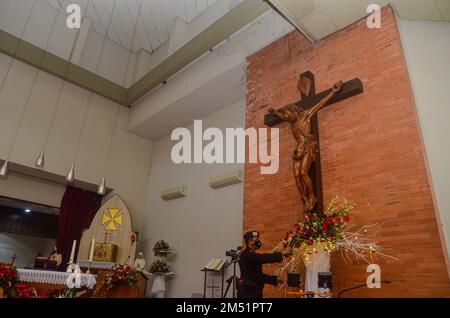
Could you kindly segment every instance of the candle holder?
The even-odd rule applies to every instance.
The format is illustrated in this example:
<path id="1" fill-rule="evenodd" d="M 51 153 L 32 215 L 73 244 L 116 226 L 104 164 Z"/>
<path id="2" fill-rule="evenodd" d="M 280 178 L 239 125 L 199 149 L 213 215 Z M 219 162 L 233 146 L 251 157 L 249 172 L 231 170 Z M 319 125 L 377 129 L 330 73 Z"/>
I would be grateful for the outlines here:
<path id="1" fill-rule="evenodd" d="M 67 263 L 67 266 L 68 264 L 66 272 L 69 273 L 73 273 L 73 271 L 72 267 L 73 263 L 71 262 Z"/>
<path id="2" fill-rule="evenodd" d="M 88 262 L 88 268 L 86 272 L 86 274 L 91 274 L 90 268 L 91 269 L 92 262 L 90 259 Z"/>

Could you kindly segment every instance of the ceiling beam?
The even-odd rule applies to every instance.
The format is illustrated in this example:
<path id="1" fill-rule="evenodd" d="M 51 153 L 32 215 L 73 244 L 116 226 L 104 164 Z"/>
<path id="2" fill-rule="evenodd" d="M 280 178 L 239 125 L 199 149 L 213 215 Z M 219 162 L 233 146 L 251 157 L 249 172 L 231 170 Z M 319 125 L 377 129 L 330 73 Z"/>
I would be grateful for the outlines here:
<path id="1" fill-rule="evenodd" d="M 315 38 L 303 25 L 300 21 L 302 18 L 314 11 L 315 7 L 315 3 L 311 0 L 304 0 L 300 1 L 296 0 L 264 0 L 271 8 L 279 14 L 295 28 L 304 35 L 307 39 L 313 43 L 317 43 L 318 39 Z"/>
<path id="2" fill-rule="evenodd" d="M 66 186 L 67 185 L 66 176 L 36 168 L 13 162 L 9 162 L 9 172 L 38 179 L 49 182 Z M 80 180 L 75 180 L 71 186 L 81 189 L 93 192 L 96 192 L 98 188 L 98 184 L 94 184 Z M 110 188 L 107 188 L 107 193 L 108 193 L 114 190 Z M 4 163 L 4 160 L 0 160 L 0 165 Z"/>
<path id="3" fill-rule="evenodd" d="M 263 0 L 245 0 L 231 10 L 205 30 L 203 31 L 182 47 L 176 51 L 128 89 L 126 102 L 129 106 L 134 103 L 162 83 L 182 69 L 194 61 L 210 49 L 213 48 L 270 9 L 270 6 L 266 4 Z"/>
<path id="4" fill-rule="evenodd" d="M 125 100 L 126 92 L 125 88 L 97 74 L 87 70 L 60 57 L 4 31 L 0 29 L 0 52 L 9 56 L 69 82 L 79 86 L 91 92 L 109 99 L 119 104 L 126 106 Z"/>

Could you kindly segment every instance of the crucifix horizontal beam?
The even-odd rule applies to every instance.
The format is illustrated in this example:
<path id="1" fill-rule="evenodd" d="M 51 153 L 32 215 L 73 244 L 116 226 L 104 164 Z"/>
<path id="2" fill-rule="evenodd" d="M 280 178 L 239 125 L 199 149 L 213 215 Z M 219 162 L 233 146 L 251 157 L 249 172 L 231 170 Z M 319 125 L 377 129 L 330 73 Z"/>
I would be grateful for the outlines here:
<path id="1" fill-rule="evenodd" d="M 355 78 L 351 80 L 344 83 L 341 91 L 337 94 L 327 103 L 325 107 L 329 106 L 340 101 L 344 100 L 359 94 L 363 93 L 363 83 L 359 78 Z M 310 96 L 304 96 L 301 101 L 290 105 L 286 106 L 288 108 L 296 106 L 306 110 L 316 104 L 331 92 L 331 88 L 320 93 Z M 266 114 L 264 120 L 265 125 L 271 127 L 279 124 L 284 121 L 277 116 L 272 114 Z"/>

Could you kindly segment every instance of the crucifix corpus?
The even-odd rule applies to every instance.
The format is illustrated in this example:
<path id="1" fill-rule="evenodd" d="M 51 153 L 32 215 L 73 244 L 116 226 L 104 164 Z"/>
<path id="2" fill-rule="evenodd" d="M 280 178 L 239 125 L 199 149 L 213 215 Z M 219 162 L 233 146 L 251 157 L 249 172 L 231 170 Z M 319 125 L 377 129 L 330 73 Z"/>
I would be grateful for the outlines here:
<path id="1" fill-rule="evenodd" d="M 272 127 L 284 121 L 290 122 L 292 133 L 297 143 L 296 147 L 293 154 L 293 172 L 303 205 L 306 212 L 310 212 L 317 206 L 319 213 L 323 213 L 323 199 L 322 194 L 319 137 L 317 112 L 323 108 L 363 92 L 363 85 L 360 79 L 356 78 L 344 83 L 340 81 L 333 85 L 333 87 L 316 95 L 315 88 L 315 81 L 314 74 L 309 71 L 301 74 L 297 86 L 300 92 L 301 97 L 300 101 L 286 106 L 278 110 L 273 109 L 269 109 L 269 113 L 265 115 L 265 125 Z"/>

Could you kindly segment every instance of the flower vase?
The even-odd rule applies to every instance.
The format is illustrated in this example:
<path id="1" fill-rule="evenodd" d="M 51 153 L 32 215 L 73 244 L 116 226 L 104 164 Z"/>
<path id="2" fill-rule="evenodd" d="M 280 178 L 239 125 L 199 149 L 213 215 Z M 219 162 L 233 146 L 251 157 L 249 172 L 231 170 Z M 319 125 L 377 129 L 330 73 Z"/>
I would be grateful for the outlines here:
<path id="1" fill-rule="evenodd" d="M 167 254 L 162 254 L 157 256 L 158 260 L 162 261 L 163 262 L 167 263 Z"/>
<path id="2" fill-rule="evenodd" d="M 172 252 L 171 251 L 167 250 L 160 250 L 157 256 L 158 259 L 163 262 L 167 263 L 167 259 L 168 255 Z"/>
<path id="3" fill-rule="evenodd" d="M 310 292 L 319 293 L 318 280 L 318 274 L 322 272 L 330 272 L 330 253 L 322 248 L 323 247 L 315 246 L 315 252 L 303 258 L 303 263 L 304 261 L 306 271 L 305 280 L 305 291 Z"/>

